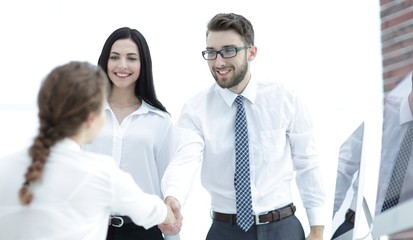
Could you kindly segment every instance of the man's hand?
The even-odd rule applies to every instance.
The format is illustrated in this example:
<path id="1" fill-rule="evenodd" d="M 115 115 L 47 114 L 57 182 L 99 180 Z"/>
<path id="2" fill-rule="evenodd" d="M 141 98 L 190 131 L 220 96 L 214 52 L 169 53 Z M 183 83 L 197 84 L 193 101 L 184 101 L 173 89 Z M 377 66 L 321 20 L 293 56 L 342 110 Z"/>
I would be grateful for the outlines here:
<path id="1" fill-rule="evenodd" d="M 177 222 L 174 224 L 159 224 L 158 227 L 165 235 L 175 235 L 179 233 L 181 229 L 182 225 L 183 216 L 181 214 L 181 206 L 178 200 L 172 196 L 168 196 L 164 201 L 166 205 L 170 206 L 175 216 Z"/>
<path id="2" fill-rule="evenodd" d="M 309 236 L 305 239 L 308 240 L 323 240 L 323 236 L 324 226 L 311 226 L 311 230 Z"/>

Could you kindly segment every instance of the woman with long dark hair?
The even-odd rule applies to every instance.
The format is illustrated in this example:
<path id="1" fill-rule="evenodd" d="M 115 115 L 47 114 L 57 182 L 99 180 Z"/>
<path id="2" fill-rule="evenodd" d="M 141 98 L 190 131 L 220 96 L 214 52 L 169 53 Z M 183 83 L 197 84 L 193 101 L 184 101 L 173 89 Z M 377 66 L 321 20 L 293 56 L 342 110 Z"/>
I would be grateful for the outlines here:
<path id="1" fill-rule="evenodd" d="M 108 103 L 105 107 L 106 117 L 106 123 L 102 131 L 92 143 L 84 146 L 84 150 L 105 154 L 113 157 L 120 168 L 130 173 L 137 184 L 146 192 L 163 197 L 160 188 L 160 181 L 166 168 L 170 161 L 174 151 L 173 128 L 173 123 L 169 114 L 163 104 L 158 100 L 155 91 L 152 69 L 152 62 L 149 47 L 145 38 L 138 30 L 127 27 L 122 27 L 114 31 L 105 42 L 97 64 L 104 70 L 108 77 L 111 88 L 108 99 Z M 120 227 L 117 223 L 109 225 L 107 240 L 116 240 L 139 239 L 148 240 L 179 239 L 179 236 L 164 236 L 158 227 L 147 229 L 133 223 L 129 217 L 113 211 L 111 219 L 124 222 Z"/>

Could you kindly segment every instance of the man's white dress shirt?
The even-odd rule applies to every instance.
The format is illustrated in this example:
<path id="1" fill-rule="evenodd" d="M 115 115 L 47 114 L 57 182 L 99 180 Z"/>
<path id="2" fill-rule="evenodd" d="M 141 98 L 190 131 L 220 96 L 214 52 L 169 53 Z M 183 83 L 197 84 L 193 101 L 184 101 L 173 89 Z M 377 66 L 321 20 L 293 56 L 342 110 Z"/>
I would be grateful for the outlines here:
<path id="1" fill-rule="evenodd" d="M 292 196 L 291 181 L 295 178 L 311 225 L 325 225 L 325 193 L 319 163 L 319 159 L 313 134 L 313 125 L 308 111 L 294 91 L 279 83 L 267 82 L 255 82 L 252 78 L 242 94 L 245 98 L 244 104 L 248 125 L 250 160 L 251 185 L 253 208 L 255 214 L 276 209 L 293 202 Z M 196 95 L 184 105 L 181 115 L 175 124 L 179 132 L 177 156 L 168 167 L 162 182 L 162 188 L 165 196 L 174 196 L 183 204 L 191 187 L 197 169 L 202 163 L 201 174 L 201 183 L 211 195 L 211 207 L 213 211 L 224 213 L 236 213 L 234 181 L 235 161 L 235 147 L 234 124 L 236 109 L 234 102 L 237 95 L 227 89 L 220 88 L 217 84 L 213 84 L 210 88 Z"/>
<path id="2" fill-rule="evenodd" d="M 395 95 L 388 95 L 384 107 L 383 129 L 382 140 L 382 146 L 378 189 L 375 215 L 380 214 L 381 210 L 392 173 L 393 168 L 402 140 L 407 129 L 408 123 L 409 121 L 413 121 L 413 117 L 408 100 L 408 94 L 405 94 L 403 97 Z M 413 154 L 411 154 L 405 177 L 400 194 L 399 203 L 413 198 Z"/>
<path id="3" fill-rule="evenodd" d="M 337 171 L 335 194 L 333 212 L 333 216 L 339 211 L 346 197 L 351 197 L 351 202 L 349 208 L 354 211 L 356 211 L 356 203 L 357 197 L 360 178 L 359 177 L 360 163 L 361 165 L 362 150 L 364 131 L 364 123 L 362 123 L 349 137 L 340 147 L 338 164 Z M 353 192 L 352 195 L 348 194 L 351 186 Z"/>

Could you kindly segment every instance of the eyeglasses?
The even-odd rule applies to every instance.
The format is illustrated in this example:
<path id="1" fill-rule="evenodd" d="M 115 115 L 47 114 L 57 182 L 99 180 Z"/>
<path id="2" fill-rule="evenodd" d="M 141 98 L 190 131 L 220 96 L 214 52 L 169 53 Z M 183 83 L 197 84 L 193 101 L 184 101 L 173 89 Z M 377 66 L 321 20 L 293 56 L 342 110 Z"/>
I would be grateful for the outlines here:
<path id="1" fill-rule="evenodd" d="M 250 48 L 250 46 L 244 46 L 242 47 L 231 47 L 225 48 L 219 51 L 212 50 L 208 50 L 202 51 L 202 55 L 205 60 L 214 60 L 217 58 L 218 54 L 221 55 L 222 58 L 226 59 L 235 57 L 239 51 L 244 50 L 242 49 Z"/>

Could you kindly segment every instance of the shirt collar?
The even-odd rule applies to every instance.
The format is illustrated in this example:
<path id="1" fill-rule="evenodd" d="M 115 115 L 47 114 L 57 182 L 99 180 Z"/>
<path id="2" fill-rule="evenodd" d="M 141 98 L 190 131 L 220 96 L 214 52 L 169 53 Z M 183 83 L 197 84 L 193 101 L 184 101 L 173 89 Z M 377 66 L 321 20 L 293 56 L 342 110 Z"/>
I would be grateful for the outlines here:
<path id="1" fill-rule="evenodd" d="M 257 83 L 253 80 L 252 76 L 249 82 L 244 90 L 240 95 L 247 99 L 253 104 L 254 104 L 256 96 Z M 222 88 L 217 85 L 219 93 L 223 98 L 226 104 L 230 107 L 232 106 L 235 99 L 235 98 L 239 95 L 226 88 Z"/>
<path id="2" fill-rule="evenodd" d="M 74 150 L 75 151 L 80 151 L 81 149 L 80 145 L 77 143 L 72 139 L 67 137 L 68 138 L 65 138 L 55 144 L 54 148 L 61 149 L 61 148 Z"/>
<path id="3" fill-rule="evenodd" d="M 413 121 L 413 117 L 409 103 L 408 99 L 408 95 L 406 96 L 405 96 L 401 102 L 400 109 L 400 117 L 399 122 L 400 120 L 400 125 L 404 125 L 403 124 L 408 122 Z"/>
<path id="4" fill-rule="evenodd" d="M 165 112 L 156 108 L 156 107 L 151 106 L 150 104 L 146 103 L 146 101 L 142 100 L 141 106 L 135 111 L 130 115 L 144 114 L 149 112 L 153 112 L 165 117 L 169 116 L 167 115 L 169 114 Z M 105 110 L 109 110 L 112 111 L 110 108 L 109 104 L 107 101 L 104 107 Z"/>

